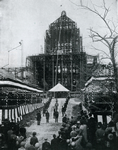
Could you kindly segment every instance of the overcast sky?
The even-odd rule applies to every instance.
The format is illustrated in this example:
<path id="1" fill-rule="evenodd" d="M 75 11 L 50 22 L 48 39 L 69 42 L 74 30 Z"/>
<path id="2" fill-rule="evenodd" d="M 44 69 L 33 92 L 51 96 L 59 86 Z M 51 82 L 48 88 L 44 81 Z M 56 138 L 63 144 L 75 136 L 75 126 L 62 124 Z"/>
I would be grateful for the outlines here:
<path id="1" fill-rule="evenodd" d="M 82 9 L 79 7 L 73 4 L 74 3 L 78 4 L 78 0 L 0 0 L 0 67 L 1 67 L 8 64 L 8 51 L 18 46 L 20 41 L 23 40 L 23 58 L 24 64 L 25 66 L 25 61 L 27 56 L 32 55 L 36 55 L 42 53 L 41 45 L 43 48 L 44 46 L 44 40 L 45 32 L 48 28 L 50 24 L 51 23 L 61 16 L 61 12 L 65 9 L 67 16 L 77 23 L 77 27 L 80 28 L 81 35 L 83 36 L 83 46 L 85 47 L 85 51 L 89 54 L 97 55 L 99 52 L 96 51 L 91 49 L 91 45 L 93 44 L 90 38 L 89 37 L 89 28 L 92 27 L 101 32 L 104 32 L 105 29 L 103 23 L 98 17 L 91 13 Z M 9 66 L 6 67 L 17 66 L 21 66 L 21 47 L 18 48 L 9 52 Z M 109 13 L 109 17 L 115 20 L 116 18 L 117 11 L 116 6 L 116 0 L 106 0 L 108 6 L 111 6 L 111 10 Z M 102 5 L 101 1 L 103 0 L 91 0 L 98 5 Z M 87 1 L 91 2 L 89 0 L 84 0 L 84 2 Z M 99 47 L 103 46 L 99 44 Z"/>

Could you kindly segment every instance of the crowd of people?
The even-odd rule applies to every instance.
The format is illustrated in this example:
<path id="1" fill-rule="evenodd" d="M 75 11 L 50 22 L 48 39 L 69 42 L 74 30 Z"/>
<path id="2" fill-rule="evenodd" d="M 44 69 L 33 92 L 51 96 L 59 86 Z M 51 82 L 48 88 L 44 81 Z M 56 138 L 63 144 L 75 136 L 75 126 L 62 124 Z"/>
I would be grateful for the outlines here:
<path id="1" fill-rule="evenodd" d="M 1 132 L 0 136 L 0 142 L 1 148 L 4 147 L 3 149 L 10 150 L 117 150 L 118 144 L 118 136 L 117 127 L 116 125 L 118 121 L 118 115 L 115 115 L 114 119 L 112 120 L 107 124 L 101 122 L 97 122 L 93 115 L 85 110 L 80 109 L 76 117 L 75 116 L 71 116 L 71 117 L 66 114 L 66 109 L 68 104 L 69 98 L 67 98 L 63 106 L 62 107 L 62 124 L 59 130 L 57 135 L 53 133 L 52 139 L 50 139 L 44 138 L 44 142 L 41 144 L 39 144 L 39 141 L 37 137 L 37 133 L 36 132 L 32 132 L 32 136 L 30 139 L 30 143 L 28 146 L 26 143 L 26 129 L 21 127 L 19 127 L 18 123 L 8 122 L 10 123 L 3 126 L 7 126 L 7 130 L 2 129 L 2 126 L 0 131 L 4 130 L 5 133 Z M 55 106 L 54 114 L 55 122 L 58 122 L 59 113 L 58 110 L 58 101 L 56 101 Z M 37 125 L 40 125 L 42 116 L 41 111 L 38 110 L 36 117 L 37 121 Z M 45 113 L 42 115 L 44 115 L 46 119 L 46 123 L 50 123 L 49 122 L 50 115 L 48 109 L 45 109 Z M 58 112 L 57 119 L 55 113 L 55 112 Z M 6 148 L 4 141 L 7 143 Z"/>
<path id="2" fill-rule="evenodd" d="M 71 118 L 68 117 L 67 114 L 63 114 L 62 112 L 62 125 L 59 131 L 58 130 L 58 135 L 53 134 L 53 138 L 50 143 L 47 141 L 47 137 L 42 145 L 42 150 L 117 150 L 118 146 L 118 135 L 116 130 L 115 124 L 118 120 L 118 116 L 114 117 L 115 119 L 110 121 L 108 124 L 106 124 L 101 122 L 97 122 L 93 115 L 90 113 L 88 114 L 86 110 L 81 110 L 76 117 L 71 116 Z"/>
<path id="3" fill-rule="evenodd" d="M 62 119 L 62 126 L 59 131 L 59 134 L 56 138 L 56 135 L 53 135 L 54 137 L 53 141 L 55 141 L 54 143 L 56 144 L 52 145 L 52 139 L 48 150 L 89 150 L 117 150 L 118 146 L 118 137 L 115 130 L 114 126 L 114 122 L 113 120 L 108 123 L 109 124 L 104 124 L 101 122 L 97 122 L 91 113 L 87 114 L 87 111 L 83 111 L 82 109 L 81 114 L 79 111 L 77 119 L 76 117 L 75 119 L 72 115 L 70 119 L 66 114 L 65 114 Z M 45 150 L 47 149 L 43 149 L 41 150 Z"/>

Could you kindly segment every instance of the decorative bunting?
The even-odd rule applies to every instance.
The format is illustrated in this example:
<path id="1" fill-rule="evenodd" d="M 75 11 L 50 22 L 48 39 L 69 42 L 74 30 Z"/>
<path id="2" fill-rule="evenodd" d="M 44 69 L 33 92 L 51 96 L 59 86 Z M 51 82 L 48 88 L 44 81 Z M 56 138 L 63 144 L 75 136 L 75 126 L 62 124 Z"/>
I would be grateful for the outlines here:
<path id="1" fill-rule="evenodd" d="M 12 117 L 12 120 L 16 119 L 14 117 L 14 109 L 12 109 L 11 112 L 12 116 L 11 114 Z"/>
<path id="2" fill-rule="evenodd" d="M 0 108 L 0 124 L 2 124 L 2 110 Z"/>
<path id="3" fill-rule="evenodd" d="M 15 108 L 15 120 L 17 123 L 18 116 L 17 112 L 17 108 Z"/>
<path id="4" fill-rule="evenodd" d="M 5 109 L 5 119 L 8 119 L 8 111 L 9 110 Z"/>
<path id="5" fill-rule="evenodd" d="M 9 109 L 9 120 L 11 123 L 11 109 Z"/>
<path id="6" fill-rule="evenodd" d="M 26 104 L 26 114 L 28 114 L 28 106 Z"/>

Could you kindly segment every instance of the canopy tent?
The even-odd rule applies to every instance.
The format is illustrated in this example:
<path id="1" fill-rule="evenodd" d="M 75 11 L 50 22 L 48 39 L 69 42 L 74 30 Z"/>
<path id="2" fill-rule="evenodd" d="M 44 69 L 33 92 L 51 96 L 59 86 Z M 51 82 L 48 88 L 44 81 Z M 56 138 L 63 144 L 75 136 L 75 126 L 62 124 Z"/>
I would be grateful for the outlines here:
<path id="1" fill-rule="evenodd" d="M 58 84 L 53 87 L 53 88 L 48 91 L 50 92 L 69 92 L 69 90 L 59 83 Z"/>

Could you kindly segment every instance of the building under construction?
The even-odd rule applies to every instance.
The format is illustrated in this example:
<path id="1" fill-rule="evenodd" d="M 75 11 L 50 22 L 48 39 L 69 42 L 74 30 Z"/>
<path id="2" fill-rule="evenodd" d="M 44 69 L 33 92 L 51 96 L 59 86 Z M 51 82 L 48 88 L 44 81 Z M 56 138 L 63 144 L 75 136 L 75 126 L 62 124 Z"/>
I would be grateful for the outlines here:
<path id="1" fill-rule="evenodd" d="M 77 91 L 82 88 L 83 88 L 86 81 L 87 76 L 89 76 L 86 71 L 87 63 L 87 56 L 85 52 L 83 52 L 82 39 L 80 35 L 80 31 L 77 27 L 77 25 L 74 21 L 67 17 L 66 13 L 67 12 L 63 11 L 58 19 L 52 23 L 50 25 L 48 30 L 46 30 L 46 35 L 44 41 L 45 45 L 44 46 L 44 54 L 40 54 L 35 56 L 28 56 L 27 59 L 27 67 L 29 68 L 30 74 L 31 75 L 32 74 L 35 80 L 35 84 L 37 84 L 45 90 L 47 90 L 51 88 L 59 82 L 67 88 L 72 91 Z"/>

